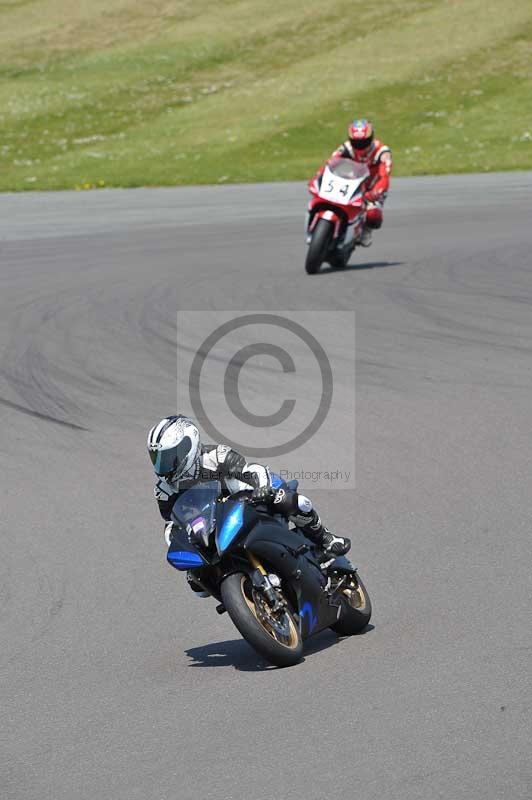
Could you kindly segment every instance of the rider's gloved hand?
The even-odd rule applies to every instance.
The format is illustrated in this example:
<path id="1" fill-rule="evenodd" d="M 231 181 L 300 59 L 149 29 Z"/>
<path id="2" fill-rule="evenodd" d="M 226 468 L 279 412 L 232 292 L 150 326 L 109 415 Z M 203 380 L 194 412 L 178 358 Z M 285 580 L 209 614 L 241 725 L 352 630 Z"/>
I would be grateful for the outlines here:
<path id="1" fill-rule="evenodd" d="M 251 502 L 257 504 L 263 503 L 267 505 L 273 503 L 276 493 L 275 489 L 270 486 L 264 486 L 260 487 L 256 487 L 253 491 L 251 497 Z"/>
<path id="2" fill-rule="evenodd" d="M 297 500 L 298 494 L 281 488 L 277 490 L 270 487 L 261 487 L 253 491 L 251 499 L 253 503 L 263 503 L 269 507 L 270 512 L 288 516 L 299 513 L 299 509 Z"/>

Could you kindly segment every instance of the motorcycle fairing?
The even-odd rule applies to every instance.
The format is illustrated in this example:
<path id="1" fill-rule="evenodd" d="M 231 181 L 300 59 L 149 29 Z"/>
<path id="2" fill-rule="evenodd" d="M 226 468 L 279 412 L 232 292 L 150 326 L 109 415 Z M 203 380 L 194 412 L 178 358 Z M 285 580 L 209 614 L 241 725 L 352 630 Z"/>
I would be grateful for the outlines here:
<path id="1" fill-rule="evenodd" d="M 357 568 L 351 561 L 344 556 L 341 556 L 336 558 L 330 566 L 330 569 L 336 571 L 340 573 L 349 574 L 356 572 Z"/>
<path id="2" fill-rule="evenodd" d="M 247 532 L 257 520 L 257 512 L 253 507 L 243 503 L 239 497 L 230 498 L 224 503 L 220 503 L 218 507 L 216 533 L 216 544 L 219 555 L 228 549 L 236 539 Z M 287 483 L 278 475 L 272 473 L 272 486 L 277 489 L 283 487 L 292 491 L 297 491 L 297 481 L 291 481 Z M 248 492 L 241 492 L 244 497 L 248 496 Z"/>
<path id="3" fill-rule="evenodd" d="M 254 507 L 244 502 L 236 496 L 234 499 L 230 498 L 224 502 L 218 503 L 216 515 L 216 528 L 215 541 L 217 550 L 220 555 L 226 551 L 254 525 L 257 519 L 257 513 Z M 248 497 L 248 492 L 242 492 L 244 497 Z"/>
<path id="4" fill-rule="evenodd" d="M 326 166 L 319 182 L 315 181 L 310 185 L 310 191 L 313 196 L 308 206 L 307 227 L 307 236 L 311 233 L 320 218 L 325 218 L 335 225 L 333 239 L 341 241 L 338 246 L 349 246 L 353 239 L 361 233 L 364 216 L 364 203 L 362 194 L 365 183 L 370 174 L 366 166 L 344 158 L 334 158 Z"/>
<path id="5" fill-rule="evenodd" d="M 317 623 L 317 618 L 314 613 L 313 607 L 309 601 L 306 601 L 303 605 L 300 610 L 300 623 L 303 630 L 306 623 L 307 627 L 307 636 L 311 635 L 315 628 Z"/>
<path id="6" fill-rule="evenodd" d="M 245 542 L 245 547 L 259 559 L 265 567 L 270 569 L 290 585 L 297 602 L 296 612 L 300 615 L 301 632 L 304 638 L 335 623 L 338 615 L 338 605 L 331 605 L 324 590 L 327 580 L 313 554 L 312 544 L 299 530 L 288 530 L 286 524 L 272 520 L 266 520 L 258 523 L 249 534 Z M 307 551 L 298 553 L 298 549 Z"/>
<path id="7" fill-rule="evenodd" d="M 221 526 L 216 535 L 216 542 L 218 553 L 221 555 L 231 544 L 242 528 L 244 519 L 244 508 L 242 503 L 236 503 L 225 516 Z"/>
<path id="8" fill-rule="evenodd" d="M 193 569 L 204 566 L 205 562 L 199 554 L 189 551 L 168 551 L 167 556 L 167 561 L 177 569 L 183 571 Z"/>
<path id="9" fill-rule="evenodd" d="M 173 536 L 167 554 L 167 560 L 170 565 L 181 571 L 201 567 L 205 565 L 205 561 L 196 549 L 190 542 L 186 533 L 181 527 Z"/>
<path id="10" fill-rule="evenodd" d="M 320 186 L 319 192 L 322 198 L 334 204 L 347 205 L 361 189 L 362 185 L 369 175 L 369 171 L 366 168 L 359 171 L 354 171 L 347 177 L 341 177 L 332 167 L 335 165 L 326 165 Z"/>

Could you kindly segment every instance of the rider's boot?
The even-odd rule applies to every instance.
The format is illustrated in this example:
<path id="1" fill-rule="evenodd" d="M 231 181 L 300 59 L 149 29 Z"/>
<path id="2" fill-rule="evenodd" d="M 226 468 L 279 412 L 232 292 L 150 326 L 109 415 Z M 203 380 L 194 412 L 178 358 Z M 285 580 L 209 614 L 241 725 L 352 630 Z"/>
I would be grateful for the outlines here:
<path id="1" fill-rule="evenodd" d="M 348 552 L 351 546 L 351 542 L 349 538 L 345 537 L 338 537 L 331 533 L 331 531 L 323 525 L 317 512 L 313 509 L 310 514 L 311 519 L 302 528 L 306 536 L 312 540 L 323 552 L 326 555 L 336 557 L 344 555 Z"/>
<path id="2" fill-rule="evenodd" d="M 372 243 L 372 229 L 366 226 L 365 226 L 362 231 L 359 242 L 362 247 L 370 247 Z"/>

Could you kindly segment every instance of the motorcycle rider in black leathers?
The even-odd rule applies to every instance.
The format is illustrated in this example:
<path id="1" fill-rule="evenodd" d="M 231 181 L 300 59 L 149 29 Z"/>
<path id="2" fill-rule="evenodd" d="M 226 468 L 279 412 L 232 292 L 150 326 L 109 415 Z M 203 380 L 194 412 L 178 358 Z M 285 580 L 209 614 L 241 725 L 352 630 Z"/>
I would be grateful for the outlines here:
<path id="1" fill-rule="evenodd" d="M 167 523 L 165 527 L 165 539 L 169 546 L 175 525 L 171 521 L 171 510 L 179 495 L 200 481 L 220 480 L 223 497 L 253 487 L 252 501 L 270 506 L 273 512 L 281 514 L 288 518 L 326 554 L 335 557 L 346 554 L 351 546 L 350 539 L 335 536 L 323 525 L 310 500 L 302 494 L 282 489 L 276 490 L 272 487 L 269 469 L 261 464 L 247 463 L 245 458 L 227 445 L 202 445 L 198 428 L 191 419 L 183 415 L 165 417 L 149 431 L 147 444 L 149 454 L 157 477 L 157 481 L 154 491 L 162 517 Z M 205 596 L 201 588 L 189 580 L 192 589 L 200 595 Z"/>

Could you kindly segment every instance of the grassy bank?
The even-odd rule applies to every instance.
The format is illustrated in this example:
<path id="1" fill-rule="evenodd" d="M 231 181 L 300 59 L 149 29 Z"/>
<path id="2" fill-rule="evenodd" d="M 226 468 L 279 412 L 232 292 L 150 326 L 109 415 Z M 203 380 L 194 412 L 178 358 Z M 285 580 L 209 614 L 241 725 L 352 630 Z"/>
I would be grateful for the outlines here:
<path id="1" fill-rule="evenodd" d="M 354 116 L 372 116 L 380 134 L 395 151 L 395 175 L 532 168 L 532 6 L 529 0 L 515 0 L 507 4 L 484 0 L 390 0 L 356 9 L 351 0 L 328 0 L 319 8 L 302 0 L 287 0 L 283 5 L 257 0 L 194 1 L 138 0 L 0 0 L 0 190 L 71 188 L 78 186 L 125 186 L 305 179 L 344 137 L 347 121 Z"/>

